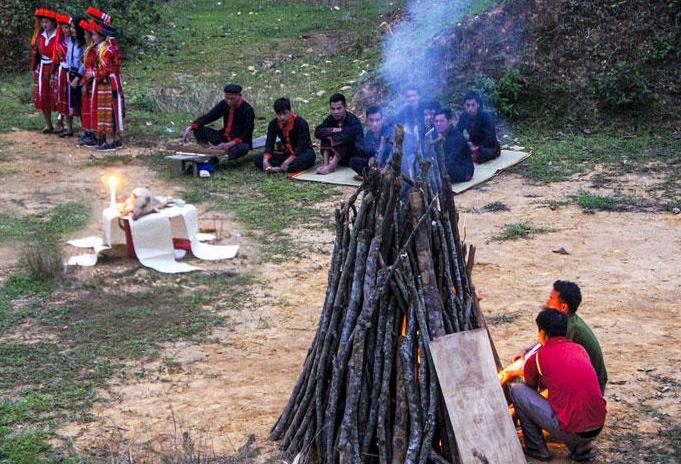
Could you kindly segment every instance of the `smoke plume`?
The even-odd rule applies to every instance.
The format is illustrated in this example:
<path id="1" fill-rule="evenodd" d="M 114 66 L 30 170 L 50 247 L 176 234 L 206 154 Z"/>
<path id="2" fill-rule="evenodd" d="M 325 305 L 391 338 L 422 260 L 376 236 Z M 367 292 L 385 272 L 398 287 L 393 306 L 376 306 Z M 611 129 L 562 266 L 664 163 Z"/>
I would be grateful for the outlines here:
<path id="1" fill-rule="evenodd" d="M 391 27 L 384 41 L 383 56 L 380 72 L 382 78 L 389 88 L 391 97 L 395 97 L 408 85 L 415 85 L 421 89 L 423 95 L 436 96 L 446 82 L 442 64 L 445 60 L 446 47 L 438 46 L 438 40 L 470 10 L 472 0 L 411 0 L 407 5 L 404 19 Z"/>

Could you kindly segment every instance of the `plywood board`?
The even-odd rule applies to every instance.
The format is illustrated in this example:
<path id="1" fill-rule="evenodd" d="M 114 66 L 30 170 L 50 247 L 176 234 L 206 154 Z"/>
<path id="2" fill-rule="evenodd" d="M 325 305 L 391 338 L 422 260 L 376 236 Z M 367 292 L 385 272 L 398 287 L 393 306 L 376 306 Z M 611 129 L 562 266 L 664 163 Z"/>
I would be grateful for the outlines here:
<path id="1" fill-rule="evenodd" d="M 483 328 L 440 337 L 429 344 L 441 388 L 456 440 L 462 464 L 527 464 L 516 433 L 498 377 L 487 333 Z"/>

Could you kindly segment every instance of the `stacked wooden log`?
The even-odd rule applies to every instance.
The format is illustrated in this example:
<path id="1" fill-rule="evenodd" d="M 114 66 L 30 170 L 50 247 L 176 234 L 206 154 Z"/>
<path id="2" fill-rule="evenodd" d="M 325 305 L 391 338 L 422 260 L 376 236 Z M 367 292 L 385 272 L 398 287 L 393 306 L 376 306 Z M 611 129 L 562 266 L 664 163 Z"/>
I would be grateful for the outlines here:
<path id="1" fill-rule="evenodd" d="M 288 403 L 271 433 L 271 439 L 280 441 L 287 454 L 301 462 L 396 463 L 457 462 L 456 444 L 448 420 L 429 350 L 429 341 L 435 337 L 479 327 L 475 298 L 467 271 L 465 251 L 457 226 L 458 218 L 449 179 L 445 176 L 441 196 L 434 193 L 428 180 L 428 164 L 422 166 L 420 179 L 406 189 L 400 171 L 404 133 L 398 125 L 391 167 L 385 172 L 371 172 L 355 193 L 336 209 L 336 233 L 327 290 L 318 329 Z"/>

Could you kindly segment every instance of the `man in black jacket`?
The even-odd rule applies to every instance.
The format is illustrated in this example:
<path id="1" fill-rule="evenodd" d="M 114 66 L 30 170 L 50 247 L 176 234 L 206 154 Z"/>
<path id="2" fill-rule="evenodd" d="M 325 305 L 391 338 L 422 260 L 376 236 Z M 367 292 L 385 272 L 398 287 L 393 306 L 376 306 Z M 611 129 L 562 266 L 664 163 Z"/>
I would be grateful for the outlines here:
<path id="1" fill-rule="evenodd" d="M 408 85 L 404 91 L 404 96 L 406 104 L 399 113 L 394 116 L 391 121 L 391 125 L 402 124 L 407 134 L 415 136 L 414 130 L 416 127 L 421 140 L 425 132 L 425 106 L 422 102 L 422 95 L 420 89 L 412 85 Z"/>
<path id="2" fill-rule="evenodd" d="M 452 114 L 450 109 L 441 109 L 435 113 L 434 124 L 437 132 L 439 136 L 438 149 L 444 149 L 445 167 L 452 183 L 463 182 L 470 180 L 473 176 L 474 170 L 474 166 L 470 149 L 463 136 L 451 123 Z"/>
<path id="3" fill-rule="evenodd" d="M 301 117 L 291 112 L 291 101 L 286 98 L 280 98 L 275 101 L 273 106 L 276 116 L 268 125 L 267 136 L 264 153 L 256 157 L 255 165 L 267 173 L 286 172 L 298 172 L 309 168 L 314 165 L 316 157 L 311 141 L 308 123 Z M 275 150 L 275 144 L 278 137 L 281 143 L 281 150 Z"/>
<path id="4" fill-rule="evenodd" d="M 227 153 L 230 160 L 244 157 L 252 147 L 252 139 L 255 116 L 252 106 L 241 97 L 242 88 L 239 84 L 229 83 L 224 88 L 224 98 L 207 113 L 194 121 L 184 132 L 183 141 L 189 141 L 192 131 L 198 143 L 206 146 L 211 145 L 218 149 L 223 150 Z M 223 120 L 223 130 L 217 130 L 206 126 L 220 118 L 221 116 Z"/>
<path id="5" fill-rule="evenodd" d="M 456 127 L 459 132 L 464 133 L 465 130 L 468 134 L 468 142 L 473 160 L 477 163 L 482 163 L 497 158 L 500 154 L 500 146 L 497 139 L 494 121 L 492 114 L 483 110 L 483 104 L 480 95 L 474 92 L 468 92 L 464 98 L 464 111 L 460 116 Z"/>
<path id="6" fill-rule="evenodd" d="M 329 98 L 330 114 L 315 130 L 315 137 L 321 140 L 321 149 L 324 157 L 323 164 L 317 169 L 317 173 L 323 175 L 331 173 L 340 165 L 347 166 L 351 158 L 362 153 L 363 128 L 360 120 L 353 114 L 347 110 L 345 95 L 336 93 Z"/>
<path id="7" fill-rule="evenodd" d="M 374 167 L 382 169 L 386 166 L 392 153 L 393 135 L 393 127 L 388 127 L 384 124 L 383 109 L 378 106 L 369 106 L 365 112 L 368 129 L 362 143 L 363 153 L 350 159 L 350 167 L 356 172 L 358 176 L 362 176 L 367 169 Z"/>

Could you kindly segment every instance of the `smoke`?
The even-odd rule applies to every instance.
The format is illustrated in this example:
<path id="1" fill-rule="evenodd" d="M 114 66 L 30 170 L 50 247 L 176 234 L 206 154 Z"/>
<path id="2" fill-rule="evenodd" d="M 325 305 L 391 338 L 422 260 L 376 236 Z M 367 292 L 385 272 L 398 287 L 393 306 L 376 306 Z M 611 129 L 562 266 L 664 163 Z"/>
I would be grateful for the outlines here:
<path id="1" fill-rule="evenodd" d="M 390 97 L 395 97 L 408 85 L 414 85 L 420 88 L 423 95 L 436 96 L 441 90 L 447 79 L 442 65 L 445 61 L 447 49 L 438 43 L 443 34 L 469 12 L 473 0 L 411 0 L 406 7 L 406 14 L 403 20 L 393 26 L 384 39 L 383 60 L 380 70 L 381 77 L 390 89 Z"/>

